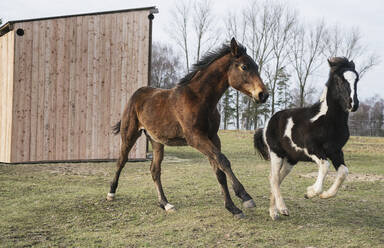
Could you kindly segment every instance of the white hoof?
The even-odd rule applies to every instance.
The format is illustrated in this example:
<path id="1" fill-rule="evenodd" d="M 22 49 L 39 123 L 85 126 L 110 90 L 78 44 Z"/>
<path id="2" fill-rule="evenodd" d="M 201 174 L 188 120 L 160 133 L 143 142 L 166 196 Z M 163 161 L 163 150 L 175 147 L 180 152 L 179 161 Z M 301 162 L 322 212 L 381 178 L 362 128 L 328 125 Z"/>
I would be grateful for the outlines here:
<path id="1" fill-rule="evenodd" d="M 256 205 L 253 199 L 248 200 L 243 202 L 243 207 L 248 208 L 252 208 L 256 207 Z"/>
<path id="2" fill-rule="evenodd" d="M 113 193 L 108 193 L 106 199 L 109 201 L 113 201 L 115 197 L 115 194 Z"/>
<path id="3" fill-rule="evenodd" d="M 164 207 L 164 208 L 166 211 L 167 212 L 172 212 L 176 211 L 175 205 L 174 207 L 172 204 L 167 203 Z"/>
<path id="4" fill-rule="evenodd" d="M 307 188 L 307 193 L 303 196 L 307 199 L 313 198 L 314 197 L 319 194 L 321 193 L 319 192 L 318 192 L 313 188 L 315 187 L 311 186 Z"/>
<path id="5" fill-rule="evenodd" d="M 280 214 L 287 216 L 289 216 L 289 212 L 287 208 L 283 208 L 285 209 L 279 209 Z"/>
<path id="6" fill-rule="evenodd" d="M 329 192 L 324 192 L 318 196 L 322 199 L 328 199 L 333 197 L 337 195 L 336 194 L 328 193 Z"/>
<path id="7" fill-rule="evenodd" d="M 279 220 L 279 214 L 276 208 L 270 208 L 269 211 L 270 216 L 273 221 L 277 220 L 278 218 Z"/>

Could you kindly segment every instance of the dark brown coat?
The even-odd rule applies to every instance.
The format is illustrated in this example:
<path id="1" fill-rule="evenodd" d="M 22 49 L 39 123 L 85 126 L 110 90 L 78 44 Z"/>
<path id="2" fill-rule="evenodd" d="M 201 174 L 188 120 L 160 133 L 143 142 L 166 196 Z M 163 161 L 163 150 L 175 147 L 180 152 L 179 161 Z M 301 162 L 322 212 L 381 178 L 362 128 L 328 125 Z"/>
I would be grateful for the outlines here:
<path id="1" fill-rule="evenodd" d="M 117 171 L 107 198 L 113 199 L 117 186 L 120 173 L 127 160 L 128 153 L 143 130 L 144 130 L 153 147 L 153 160 L 151 166 L 152 176 L 158 192 L 160 206 L 167 210 L 174 210 L 173 205 L 169 204 L 163 192 L 160 179 L 161 163 L 164 151 L 164 145 L 176 146 L 183 145 L 190 145 L 208 157 L 224 193 L 226 207 L 233 215 L 242 216 L 242 211 L 235 206 L 230 197 L 227 185 L 226 177 L 228 176 L 232 182 L 236 195 L 241 198 L 246 207 L 254 207 L 254 202 L 231 170 L 230 162 L 221 151 L 220 139 L 217 134 L 220 122 L 220 116 L 217 108 L 217 104 L 229 85 L 260 102 L 265 102 L 268 96 L 267 90 L 259 76 L 258 67 L 251 57 L 246 54 L 245 48 L 239 45 L 233 38 L 230 46 L 224 46 L 219 50 L 206 56 L 194 66 L 194 70 L 184 78 L 176 87 L 167 90 L 148 87 L 141 88 L 134 93 L 124 111 L 121 121 L 115 127 L 115 131 L 121 133 L 122 141 L 121 153 L 117 163 Z"/>

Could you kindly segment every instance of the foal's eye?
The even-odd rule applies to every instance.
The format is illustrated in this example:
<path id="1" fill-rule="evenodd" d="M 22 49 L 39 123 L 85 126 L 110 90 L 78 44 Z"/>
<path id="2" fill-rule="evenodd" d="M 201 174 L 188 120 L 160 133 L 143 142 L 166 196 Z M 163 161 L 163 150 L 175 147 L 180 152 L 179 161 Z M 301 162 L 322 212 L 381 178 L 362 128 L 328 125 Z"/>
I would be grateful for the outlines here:
<path id="1" fill-rule="evenodd" d="M 245 71 L 248 69 L 246 65 L 242 65 L 241 68 L 244 72 Z"/>

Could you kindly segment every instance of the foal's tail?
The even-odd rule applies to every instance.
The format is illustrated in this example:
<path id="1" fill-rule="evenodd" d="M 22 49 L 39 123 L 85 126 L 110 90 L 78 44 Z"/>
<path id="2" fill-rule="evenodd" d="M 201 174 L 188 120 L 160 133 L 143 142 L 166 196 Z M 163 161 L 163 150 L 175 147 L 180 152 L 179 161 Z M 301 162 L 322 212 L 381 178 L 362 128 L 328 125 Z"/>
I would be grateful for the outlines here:
<path id="1" fill-rule="evenodd" d="M 118 122 L 113 126 L 112 127 L 112 131 L 114 135 L 116 135 L 120 133 L 121 121 L 121 120 Z"/>
<path id="2" fill-rule="evenodd" d="M 267 145 L 264 143 L 263 134 L 263 130 L 264 129 L 260 128 L 258 129 L 257 129 L 254 135 L 254 146 L 258 153 L 263 159 L 267 160 L 271 159 L 269 157 L 269 153 Z"/>

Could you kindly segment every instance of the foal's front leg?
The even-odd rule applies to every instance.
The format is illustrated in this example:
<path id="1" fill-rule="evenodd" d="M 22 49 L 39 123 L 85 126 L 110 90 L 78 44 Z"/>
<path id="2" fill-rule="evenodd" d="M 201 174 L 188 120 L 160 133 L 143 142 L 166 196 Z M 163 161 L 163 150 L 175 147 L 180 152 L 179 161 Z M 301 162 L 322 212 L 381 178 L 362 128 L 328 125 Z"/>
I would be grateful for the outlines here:
<path id="1" fill-rule="evenodd" d="M 334 166 L 337 171 L 337 175 L 335 180 L 331 187 L 326 191 L 321 194 L 320 193 L 320 198 L 326 199 L 329 198 L 334 197 L 337 193 L 340 187 L 346 178 L 348 174 L 348 169 L 345 165 L 343 152 L 339 151 L 338 153 L 333 154 L 330 158 Z"/>
<path id="2" fill-rule="evenodd" d="M 196 131 L 188 134 L 186 137 L 188 144 L 201 152 L 209 158 L 209 160 L 216 164 L 220 170 L 224 172 L 227 177 L 232 181 L 232 185 L 236 195 L 242 200 L 245 207 L 251 207 L 255 206 L 253 200 L 250 196 L 245 190 L 243 186 L 233 173 L 229 160 L 221 152 L 206 135 L 201 134 L 199 131 Z M 236 216 L 241 217 L 243 216 L 243 212 L 234 205 L 233 204 L 233 208 L 227 208 L 230 212 Z M 219 181 L 221 185 L 223 183 Z"/>
<path id="3" fill-rule="evenodd" d="M 313 160 L 318 164 L 319 168 L 318 176 L 315 183 L 307 188 L 307 193 L 303 196 L 308 199 L 320 194 L 323 192 L 323 187 L 324 181 L 329 169 L 330 164 L 329 163 L 326 159 L 320 159 L 314 156 L 313 155 Z"/>
<path id="4" fill-rule="evenodd" d="M 237 183 L 240 184 L 240 188 L 242 187 L 244 191 L 243 193 L 235 194 L 243 201 L 243 206 L 246 208 L 252 208 L 256 206 L 255 202 L 253 200 L 247 193 L 242 185 L 236 177 L 232 171 L 230 167 L 230 173 L 232 173 L 233 177 L 231 177 L 231 180 L 234 186 L 234 181 L 237 180 Z M 212 142 L 221 153 L 221 142 L 219 137 L 216 133 L 211 139 Z M 248 199 L 246 196 L 247 194 L 249 197 Z M 220 165 L 216 165 L 218 166 L 219 169 L 220 167 Z M 225 187 L 227 187 L 226 185 Z M 236 193 L 236 189 L 235 192 Z"/>
<path id="5" fill-rule="evenodd" d="M 244 217 L 241 210 L 236 207 L 232 200 L 228 189 L 226 176 L 224 172 L 220 170 L 217 164 L 214 160 L 210 159 L 210 162 L 216 175 L 218 181 L 221 186 L 224 197 L 225 208 L 229 211 L 236 216 L 240 218 Z"/>

